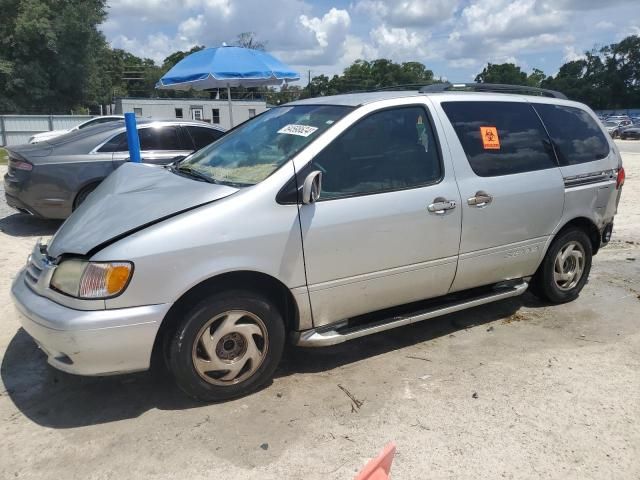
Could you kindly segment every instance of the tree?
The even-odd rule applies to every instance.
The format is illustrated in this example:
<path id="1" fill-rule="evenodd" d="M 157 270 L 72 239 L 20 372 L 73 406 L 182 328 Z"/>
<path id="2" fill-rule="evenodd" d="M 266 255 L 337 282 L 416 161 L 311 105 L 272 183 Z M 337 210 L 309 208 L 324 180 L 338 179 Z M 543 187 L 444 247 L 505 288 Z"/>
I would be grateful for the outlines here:
<path id="1" fill-rule="evenodd" d="M 255 32 L 243 32 L 238 35 L 236 40 L 231 44 L 234 46 L 263 51 L 265 51 L 267 43 L 262 41 L 257 40 Z"/>
<path id="2" fill-rule="evenodd" d="M 342 75 L 335 75 L 330 79 L 325 75 L 315 76 L 304 89 L 303 97 L 312 97 L 337 94 L 353 91 L 372 90 L 386 87 L 426 85 L 434 82 L 434 76 L 432 71 L 427 69 L 424 64 L 417 62 L 396 63 L 387 59 L 377 59 L 372 61 L 358 60 L 344 70 Z"/>
<path id="3" fill-rule="evenodd" d="M 162 69 L 162 76 L 167 72 L 180 61 L 186 57 L 191 54 L 205 49 L 205 46 L 200 45 L 192 47 L 189 51 L 178 51 L 173 53 L 167 57 L 163 60 Z"/>
<path id="4" fill-rule="evenodd" d="M 494 83 L 514 85 L 528 85 L 526 72 L 521 71 L 520 67 L 512 63 L 494 64 L 488 63 L 486 67 L 475 78 L 475 82 L 480 83 Z"/>
<path id="5" fill-rule="evenodd" d="M 541 69 L 534 68 L 532 73 L 527 77 L 527 85 L 534 87 L 541 87 L 542 83 L 546 78 L 545 74 Z"/>
<path id="6" fill-rule="evenodd" d="M 587 104 L 595 109 L 630 108 L 640 106 L 640 36 L 632 35 L 616 43 L 586 52 L 581 59 L 568 62 L 561 66 L 557 75 L 549 78 L 542 82 L 542 86 L 563 92 L 570 98 Z"/>
<path id="7" fill-rule="evenodd" d="M 67 0 L 63 2 L 52 0 L 0 0 L 0 8 L 3 18 L 0 24 L 0 110 L 12 112 L 65 112 L 77 105 L 85 105 L 104 101 L 103 66 L 99 61 L 105 55 L 107 47 L 105 39 L 96 27 L 106 18 L 106 0 Z"/>
<path id="8" fill-rule="evenodd" d="M 275 105 L 279 105 L 293 101 L 294 101 L 300 98 L 303 91 L 302 87 L 295 85 L 284 85 L 279 91 L 272 87 L 267 89 L 267 91 L 265 95 L 265 99 L 268 104 Z"/>

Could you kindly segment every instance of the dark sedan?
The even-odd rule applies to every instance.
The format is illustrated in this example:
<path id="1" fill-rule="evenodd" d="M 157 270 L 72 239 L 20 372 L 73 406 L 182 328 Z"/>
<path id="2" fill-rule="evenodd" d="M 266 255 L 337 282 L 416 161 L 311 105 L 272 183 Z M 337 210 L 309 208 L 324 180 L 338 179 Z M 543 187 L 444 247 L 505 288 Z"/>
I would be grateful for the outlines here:
<path id="1" fill-rule="evenodd" d="M 112 122 L 70 133 L 42 143 L 15 146 L 7 148 L 9 157 L 8 172 L 4 178 L 6 200 L 9 205 L 23 212 L 45 218 L 60 219 L 67 218 L 97 186 L 107 176 L 120 165 L 129 160 L 128 147 L 124 122 Z M 184 157 L 218 139 L 224 134 L 224 130 L 202 122 L 178 121 L 158 121 L 142 120 L 137 122 L 143 163 L 167 164 Z"/>

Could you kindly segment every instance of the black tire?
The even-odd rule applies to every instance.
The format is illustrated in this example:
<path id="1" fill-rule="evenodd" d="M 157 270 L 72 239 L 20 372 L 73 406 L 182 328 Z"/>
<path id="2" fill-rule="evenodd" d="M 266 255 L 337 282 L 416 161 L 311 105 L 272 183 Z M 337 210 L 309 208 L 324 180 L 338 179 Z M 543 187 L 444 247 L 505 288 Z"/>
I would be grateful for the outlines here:
<path id="1" fill-rule="evenodd" d="M 592 245 L 588 236 L 583 230 L 576 228 L 570 228 L 560 233 L 551 244 L 538 270 L 532 280 L 532 286 L 531 290 L 536 296 L 553 304 L 565 303 L 576 299 L 587 281 L 592 262 Z M 575 247 L 569 252 L 573 254 L 568 259 L 569 265 L 566 269 L 571 271 L 573 266 L 578 266 L 579 262 L 576 258 L 579 254 L 583 254 L 583 261 L 579 278 L 570 280 L 560 280 L 562 287 L 556 279 L 556 274 L 566 275 L 564 271 L 567 263 L 563 261 L 561 274 L 556 268 L 556 261 L 560 252 L 571 245 Z M 572 253 L 575 249 L 576 253 Z"/>
<path id="2" fill-rule="evenodd" d="M 73 204 L 73 210 L 75 211 L 86 199 L 90 193 L 91 193 L 98 187 L 99 183 L 89 184 L 91 185 L 86 186 L 77 194 Z"/>
<path id="3" fill-rule="evenodd" d="M 188 311 L 169 342 L 167 364 L 178 385 L 186 394 L 200 401 L 209 402 L 223 401 L 246 395 L 259 389 L 271 380 L 281 358 L 285 342 L 285 328 L 281 313 L 269 300 L 259 295 L 248 291 L 235 290 L 220 293 L 204 299 L 195 305 Z M 225 380 L 224 370 L 214 370 L 203 372 L 196 367 L 196 360 L 201 364 L 208 359 L 213 366 L 225 362 L 232 367 L 244 362 L 242 369 L 235 379 Z M 264 334 L 247 333 L 247 325 L 253 325 Z M 249 348 L 260 353 L 260 362 L 256 361 L 251 357 Z M 207 334 L 213 340 L 206 349 L 201 339 L 205 339 Z M 241 310 L 249 314 L 237 320 L 233 320 Z M 236 343 L 226 351 L 228 342 Z M 221 330 L 230 332 L 223 336 Z M 211 357 L 208 352 L 212 352 L 215 357 Z M 234 374 L 230 370 L 227 375 Z"/>

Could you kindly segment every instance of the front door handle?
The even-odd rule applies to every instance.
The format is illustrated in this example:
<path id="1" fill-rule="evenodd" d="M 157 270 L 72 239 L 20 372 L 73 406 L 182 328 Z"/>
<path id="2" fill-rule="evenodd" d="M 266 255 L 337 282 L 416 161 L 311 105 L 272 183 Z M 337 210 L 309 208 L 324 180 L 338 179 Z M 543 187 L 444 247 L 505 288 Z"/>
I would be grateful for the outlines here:
<path id="1" fill-rule="evenodd" d="M 446 198 L 441 197 L 437 197 L 427 208 L 429 212 L 434 213 L 438 215 L 444 215 L 448 209 L 449 210 L 454 209 L 457 205 L 455 201 L 449 200 L 444 199 Z"/>
<path id="2" fill-rule="evenodd" d="M 475 195 L 467 200 L 468 205 L 473 206 L 480 208 L 484 207 L 488 205 L 492 202 L 493 198 L 492 196 L 483 191 L 478 191 Z"/>

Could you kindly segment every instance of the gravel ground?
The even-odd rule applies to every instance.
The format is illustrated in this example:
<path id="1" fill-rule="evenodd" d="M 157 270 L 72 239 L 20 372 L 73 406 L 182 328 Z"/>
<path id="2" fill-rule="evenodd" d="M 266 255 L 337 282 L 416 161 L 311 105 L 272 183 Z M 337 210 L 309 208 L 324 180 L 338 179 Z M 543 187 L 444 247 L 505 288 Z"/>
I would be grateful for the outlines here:
<path id="1" fill-rule="evenodd" d="M 21 329 L 9 298 L 9 284 L 39 235 L 50 235 L 58 225 L 14 214 L 0 200 L 0 353 L 2 357 L 0 396 L 0 478 L 113 479 L 142 478 L 165 479 L 271 478 L 348 479 L 389 440 L 399 446 L 393 468 L 393 479 L 438 478 L 476 478 L 640 479 L 640 206 L 640 142 L 618 142 L 624 156 L 627 178 L 612 243 L 595 257 L 590 281 L 577 301 L 562 306 L 546 307 L 530 294 L 322 350 L 290 349 L 273 383 L 255 395 L 222 404 L 202 405 L 186 400 L 163 376 L 151 373 L 101 378 L 81 378 L 58 372 L 46 365 L 44 356 Z M 344 387 L 363 404 L 357 407 L 339 386 Z"/>

